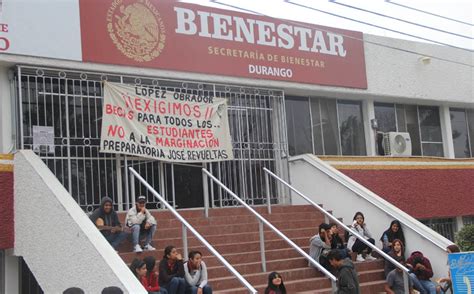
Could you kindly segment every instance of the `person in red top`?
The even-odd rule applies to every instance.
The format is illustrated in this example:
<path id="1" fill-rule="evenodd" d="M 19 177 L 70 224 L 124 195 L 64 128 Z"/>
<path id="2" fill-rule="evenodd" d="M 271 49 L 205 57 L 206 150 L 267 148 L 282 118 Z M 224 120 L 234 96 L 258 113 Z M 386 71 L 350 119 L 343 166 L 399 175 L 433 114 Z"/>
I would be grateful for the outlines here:
<path id="1" fill-rule="evenodd" d="M 420 251 L 416 251 L 411 254 L 407 261 L 406 265 L 412 272 L 410 275 L 414 284 L 414 288 L 422 294 L 436 294 L 436 287 L 435 283 L 430 280 L 433 276 L 433 271 L 429 259 L 423 256 L 423 255 Z"/>
<path id="2" fill-rule="evenodd" d="M 161 290 L 158 281 L 158 273 L 156 267 L 156 261 L 154 257 L 152 256 L 148 256 L 143 259 L 143 260 L 146 266 L 147 272 L 144 276 L 141 277 L 141 282 L 142 284 L 148 292 L 150 294 L 168 294 L 167 290 L 163 288 Z"/>

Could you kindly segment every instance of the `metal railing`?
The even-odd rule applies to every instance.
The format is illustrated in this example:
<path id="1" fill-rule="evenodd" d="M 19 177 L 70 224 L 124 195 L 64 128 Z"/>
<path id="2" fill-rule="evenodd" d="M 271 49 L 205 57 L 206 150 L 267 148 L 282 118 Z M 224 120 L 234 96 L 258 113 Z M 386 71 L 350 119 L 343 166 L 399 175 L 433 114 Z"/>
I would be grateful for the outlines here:
<path id="1" fill-rule="evenodd" d="M 238 202 L 252 213 L 259 221 L 259 230 L 260 248 L 262 267 L 262 271 L 266 273 L 266 263 L 263 225 L 265 225 L 275 232 L 279 236 L 304 257 L 314 266 L 318 269 L 331 280 L 332 288 L 333 292 L 337 291 L 336 284 L 337 278 L 322 266 L 303 250 L 279 230 L 241 199 L 234 193 L 216 178 L 208 171 L 204 167 L 202 170 L 203 174 L 203 178 L 207 181 L 207 177 L 213 181 L 228 193 Z M 209 215 L 206 211 L 206 217 Z"/>
<path id="2" fill-rule="evenodd" d="M 406 222 L 396 217 L 390 212 L 379 204 L 374 202 L 369 199 L 361 192 L 354 188 L 344 179 L 339 179 L 339 175 L 335 175 L 326 170 L 328 167 L 322 168 L 318 166 L 310 165 L 316 168 L 348 189 L 357 195 L 376 207 L 387 214 L 397 219 L 405 226 L 412 230 L 444 251 L 446 250 L 446 246 L 440 244 L 422 232 L 418 229 L 412 226 Z"/>
<path id="3" fill-rule="evenodd" d="M 264 168 L 265 174 L 271 176 L 285 186 L 307 201 L 310 204 L 320 211 L 328 219 L 332 221 L 340 226 L 346 231 L 353 235 L 362 242 L 397 267 L 403 271 L 404 281 L 404 289 L 405 293 L 409 293 L 409 281 L 408 283 L 409 275 L 410 270 L 403 265 L 374 245 L 365 239 L 365 237 L 360 235 L 357 231 L 353 230 L 347 226 L 335 217 L 302 193 L 282 179 L 269 170 Z"/>
<path id="4" fill-rule="evenodd" d="M 229 263 L 226 260 L 212 245 L 207 242 L 205 238 L 196 231 L 175 209 L 150 185 L 131 167 L 129 167 L 130 175 L 130 180 L 133 187 L 136 178 L 172 213 L 182 224 L 182 232 L 184 257 L 188 255 L 187 230 L 191 231 L 200 242 L 205 245 L 212 254 L 217 257 L 226 268 L 249 290 L 249 293 L 257 293 L 257 290 Z"/>

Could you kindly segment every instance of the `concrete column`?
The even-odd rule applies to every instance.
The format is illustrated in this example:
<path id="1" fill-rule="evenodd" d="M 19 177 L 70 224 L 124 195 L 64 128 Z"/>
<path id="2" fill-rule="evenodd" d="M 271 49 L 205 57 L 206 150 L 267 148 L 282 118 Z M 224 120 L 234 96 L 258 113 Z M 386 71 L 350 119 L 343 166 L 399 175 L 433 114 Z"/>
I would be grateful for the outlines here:
<path id="1" fill-rule="evenodd" d="M 456 222 L 456 233 L 460 231 L 464 226 L 464 225 L 463 221 L 462 216 L 457 216 L 455 220 Z"/>
<path id="2" fill-rule="evenodd" d="M 375 118 L 374 101 L 372 100 L 364 100 L 362 103 L 363 121 L 366 143 L 367 156 L 376 156 L 376 151 L 375 130 L 371 126 L 371 120 Z"/>
<path id="3" fill-rule="evenodd" d="M 443 105 L 445 106 L 440 106 L 439 111 L 440 109 L 440 121 L 442 134 L 443 144 L 444 156 L 448 158 L 455 158 L 453 138 L 452 137 L 452 130 L 449 106 Z"/>
<path id="4" fill-rule="evenodd" d="M 5 251 L 5 276 L 3 277 L 5 282 L 5 293 L 20 293 L 19 280 L 20 271 L 19 270 L 19 258 L 13 255 L 13 251 L 14 250 L 10 249 Z"/>
<path id="5" fill-rule="evenodd" d="M 14 134 L 14 125 L 12 122 L 13 115 L 12 107 L 14 104 L 13 93 L 11 93 L 10 83 L 9 79 L 12 78 L 11 73 L 9 77 L 9 68 L 5 66 L 0 66 L 0 153 L 10 153 L 13 149 L 15 145 L 13 134 Z"/>

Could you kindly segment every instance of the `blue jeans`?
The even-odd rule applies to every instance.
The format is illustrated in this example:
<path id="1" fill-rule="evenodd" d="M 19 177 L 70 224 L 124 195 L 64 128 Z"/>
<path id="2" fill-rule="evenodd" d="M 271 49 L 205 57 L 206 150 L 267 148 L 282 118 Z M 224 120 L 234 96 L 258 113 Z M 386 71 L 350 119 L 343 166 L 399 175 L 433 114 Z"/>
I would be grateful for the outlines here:
<path id="1" fill-rule="evenodd" d="M 186 290 L 186 294 L 197 294 L 198 288 L 199 287 L 194 286 L 190 286 L 188 285 Z M 202 289 L 202 293 L 205 294 L 212 294 L 212 289 L 209 285 L 205 285 Z"/>
<path id="2" fill-rule="evenodd" d="M 186 289 L 185 279 L 183 278 L 177 277 L 173 277 L 168 283 L 161 285 L 160 284 L 160 289 L 162 288 L 166 289 L 169 294 L 185 294 L 185 287 Z"/>
<path id="3" fill-rule="evenodd" d="M 419 280 L 414 273 L 410 273 L 410 277 L 413 283 L 414 288 L 420 292 L 420 294 L 436 294 L 436 287 L 435 283 L 429 280 Z"/>
<path id="4" fill-rule="evenodd" d="M 126 239 L 129 235 L 130 234 L 125 232 L 121 231 L 123 232 L 112 233 L 108 235 L 104 235 L 104 236 L 114 249 L 117 250 L 120 243 Z"/>
<path id="5" fill-rule="evenodd" d="M 166 289 L 162 288 L 160 288 L 160 290 L 156 292 L 148 292 L 148 294 L 168 294 L 168 291 Z"/>
<path id="6" fill-rule="evenodd" d="M 134 225 L 131 227 L 132 235 L 132 242 L 133 246 L 135 246 L 139 244 L 140 238 L 142 235 L 146 234 L 145 246 L 147 245 L 151 245 L 152 238 L 156 230 L 156 225 L 153 225 L 147 230 L 144 229 L 144 226 L 138 225 Z"/>

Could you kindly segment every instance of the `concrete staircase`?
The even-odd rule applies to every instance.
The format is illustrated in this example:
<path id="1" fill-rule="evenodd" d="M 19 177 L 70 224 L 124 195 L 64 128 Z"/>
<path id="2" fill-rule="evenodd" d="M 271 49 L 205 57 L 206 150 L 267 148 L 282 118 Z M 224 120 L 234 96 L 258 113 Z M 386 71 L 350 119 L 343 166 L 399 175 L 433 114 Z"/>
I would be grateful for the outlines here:
<path id="1" fill-rule="evenodd" d="M 178 212 L 199 232 L 262 294 L 266 286 L 268 273 L 275 270 L 282 274 L 288 293 L 331 293 L 330 280 L 314 269 L 308 267 L 307 261 L 285 242 L 269 229 L 265 227 L 265 244 L 267 264 L 267 272 L 262 272 L 260 259 L 258 225 L 257 219 L 244 208 L 221 208 L 209 210 L 209 220 L 204 217 L 203 210 L 182 210 Z M 302 205 L 300 206 L 272 206 L 272 214 L 268 215 L 265 207 L 259 207 L 255 209 L 304 250 L 308 252 L 309 238 L 315 234 L 320 223 L 324 221 L 323 215 L 311 206 Z M 135 257 L 142 258 L 148 255 L 154 255 L 158 261 L 162 258 L 164 246 L 173 245 L 182 250 L 181 223 L 173 217 L 171 213 L 167 211 L 153 212 L 158 222 L 158 228 L 154 238 L 154 245 L 158 250 L 136 254 L 131 252 L 131 243 L 125 243 L 120 249 L 120 255 L 126 263 L 130 263 Z M 204 259 L 208 267 L 209 281 L 213 288 L 215 293 L 248 293 L 234 276 L 193 236 L 188 231 L 188 244 L 189 250 L 200 250 L 204 255 Z M 383 292 L 384 279 L 383 272 L 383 260 L 371 261 L 355 264 L 360 277 L 362 293 L 367 294 Z"/>

